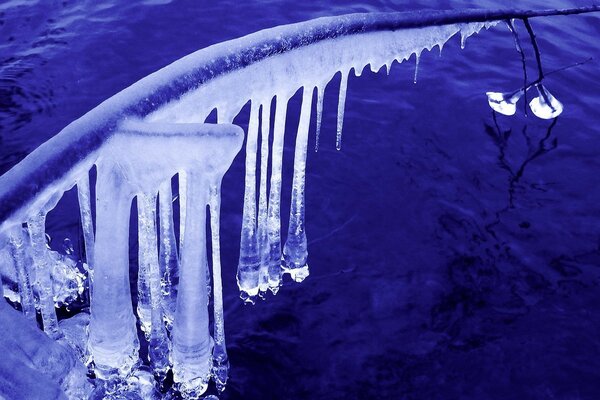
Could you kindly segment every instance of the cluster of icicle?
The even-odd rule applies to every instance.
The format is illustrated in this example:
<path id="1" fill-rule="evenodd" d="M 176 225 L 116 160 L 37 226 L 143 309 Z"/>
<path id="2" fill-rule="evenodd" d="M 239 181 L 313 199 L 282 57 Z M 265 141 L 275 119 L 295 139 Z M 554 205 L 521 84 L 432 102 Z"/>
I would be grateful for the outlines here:
<path id="1" fill-rule="evenodd" d="M 449 38 L 460 32 L 462 45 L 467 37 L 495 23 L 470 23 L 362 34 L 328 40 L 276 55 L 211 80 L 139 120 L 124 121 L 117 132 L 98 151 L 93 162 L 97 166 L 96 199 L 92 199 L 88 168 L 78 175 L 77 185 L 91 297 L 88 336 L 78 347 L 83 361 L 89 364 L 98 379 L 113 383 L 132 375 L 139 365 L 139 343 L 129 284 L 129 219 L 132 200 L 137 199 L 139 248 L 137 317 L 148 342 L 148 361 L 153 374 L 160 381 L 171 368 L 177 388 L 185 398 L 198 398 L 206 389 L 211 377 L 221 390 L 227 381 L 228 361 L 225 347 L 219 237 L 220 181 L 243 143 L 243 133 L 240 128 L 230 124 L 245 103 L 252 101 L 246 143 L 246 169 L 242 227 L 237 277 L 242 296 L 248 302 L 270 290 L 275 294 L 280 287 L 283 273 L 289 273 L 295 281 L 301 281 L 308 275 L 304 193 L 307 149 L 313 94 L 316 90 L 316 135 L 319 136 L 325 86 L 336 73 L 341 73 L 337 122 L 336 147 L 340 150 L 347 81 L 352 69 L 358 77 L 368 64 L 375 73 L 385 66 L 389 73 L 393 61 L 402 62 L 414 54 L 417 64 L 423 49 L 441 48 Z M 59 200 L 61 193 L 35 212 L 27 222 L 26 235 L 20 226 L 9 234 L 17 266 L 23 261 L 23 246 L 31 246 L 34 263 L 31 271 L 19 270 L 18 285 L 23 311 L 31 316 L 36 314 L 32 292 L 38 293 L 37 306 L 42 316 L 44 332 L 57 339 L 63 336 L 55 311 L 44 232 L 45 216 Z M 296 140 L 288 235 L 282 247 L 280 209 L 283 146 L 288 101 L 300 87 L 304 89 Z M 175 177 L 178 181 L 180 235 L 177 243 L 174 226 L 172 181 Z M 210 336 L 208 307 L 212 281 L 214 332 Z M 206 245 L 207 205 L 209 210 L 212 254 L 209 258 Z M 218 114 L 218 125 L 202 124 L 215 107 Z M 275 100 L 273 133 L 270 128 L 271 104 Z M 257 170 L 259 174 L 259 190 L 255 187 Z M 94 200 L 96 212 L 94 220 L 91 205 Z M 212 280 L 208 270 L 210 258 L 212 266 Z"/>

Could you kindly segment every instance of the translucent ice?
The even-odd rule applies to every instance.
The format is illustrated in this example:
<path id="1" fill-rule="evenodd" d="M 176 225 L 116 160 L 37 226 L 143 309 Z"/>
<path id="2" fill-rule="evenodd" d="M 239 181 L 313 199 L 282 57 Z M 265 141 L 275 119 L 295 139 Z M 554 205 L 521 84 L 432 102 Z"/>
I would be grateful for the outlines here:
<path id="1" fill-rule="evenodd" d="M 541 84 L 536 84 L 536 90 L 538 91 L 538 95 L 531 100 L 529 104 L 531 110 L 538 118 L 545 119 L 551 119 L 560 115 L 563 110 L 563 105 Z"/>
<path id="2" fill-rule="evenodd" d="M 515 114 L 516 110 L 516 105 L 518 101 L 522 96 L 524 92 L 523 90 L 519 90 L 511 93 L 487 92 L 486 94 L 488 98 L 488 103 L 491 108 L 495 111 L 501 114 L 509 116 Z"/>

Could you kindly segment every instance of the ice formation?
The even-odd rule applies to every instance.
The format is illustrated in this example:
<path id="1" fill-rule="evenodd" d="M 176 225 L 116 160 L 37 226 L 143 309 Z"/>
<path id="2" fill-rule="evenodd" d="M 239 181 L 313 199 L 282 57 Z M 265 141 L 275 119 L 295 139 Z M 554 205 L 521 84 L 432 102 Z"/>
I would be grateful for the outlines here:
<path id="1" fill-rule="evenodd" d="M 337 112 L 336 149 L 341 148 L 344 108 L 348 79 L 352 71 L 358 76 L 368 64 L 373 72 L 410 58 L 414 53 L 417 64 L 423 50 L 439 46 L 460 32 L 462 47 L 469 36 L 519 12 L 470 10 L 458 12 L 363 14 L 326 18 L 267 30 L 198 51 L 137 82 L 76 121 L 39 148 L 0 179 L 0 244 L 4 245 L 3 277 L 14 277 L 5 287 L 5 295 L 19 304 L 26 317 L 34 320 L 37 308 L 48 336 L 75 349 L 67 355 L 69 371 L 48 372 L 70 398 L 80 398 L 89 386 L 73 353 L 90 366 L 98 379 L 96 391 L 147 389 L 150 373 L 140 368 L 137 320 L 148 343 L 148 359 L 143 361 L 159 381 L 171 370 L 177 388 L 185 398 L 197 398 L 205 391 L 211 377 L 221 391 L 227 382 L 228 363 L 224 330 L 219 233 L 221 180 L 243 143 L 243 131 L 231 122 L 249 100 L 251 107 L 245 150 L 246 174 L 237 280 L 243 299 L 252 303 L 257 295 L 279 291 L 283 272 L 300 282 L 309 275 L 305 215 L 305 174 L 313 96 L 316 92 L 316 134 L 319 138 L 325 86 L 337 73 L 341 74 Z M 45 243 L 45 216 L 74 184 L 77 188 L 90 296 L 90 314 L 59 322 L 56 314 L 57 290 L 50 266 L 60 264 Z M 303 94 L 295 146 L 289 228 L 283 247 L 281 229 L 282 154 L 288 101 L 300 87 Z M 129 249 L 129 218 L 134 198 L 137 207 L 138 259 L 137 308 L 131 308 Z M 532 110 L 547 118 L 559 107 L 547 90 L 546 95 L 532 100 Z M 494 94 L 489 102 L 510 109 L 512 98 Z M 213 331 L 211 336 L 207 303 L 213 292 Z M 204 124 L 206 118 L 216 107 L 219 124 Z M 13 318 L 17 313 L 2 304 L 0 318 Z M 44 336 L 34 340 L 52 348 L 57 343 Z M 179 202 L 179 215 L 174 214 L 173 199 L 175 186 Z M 90 170 L 95 166 L 97 175 L 94 188 L 90 179 Z M 275 107 L 272 133 L 270 129 L 271 105 Z M 0 384 L 0 394 L 10 397 L 5 386 Z M 550 13 L 520 12 L 528 17 Z M 212 254 L 207 253 L 207 240 L 211 241 Z M 177 220 L 179 224 L 179 242 L 175 234 Z M 74 376 L 66 386 L 64 375 Z M 211 237 L 206 238 L 208 223 Z"/>

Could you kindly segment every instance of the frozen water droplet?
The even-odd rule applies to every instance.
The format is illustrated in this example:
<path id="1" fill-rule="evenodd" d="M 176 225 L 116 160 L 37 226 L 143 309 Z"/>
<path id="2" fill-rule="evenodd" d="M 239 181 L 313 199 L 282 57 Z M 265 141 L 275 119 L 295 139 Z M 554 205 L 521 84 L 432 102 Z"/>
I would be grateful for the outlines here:
<path id="1" fill-rule="evenodd" d="M 563 112 L 563 106 L 543 85 L 539 84 L 535 86 L 538 92 L 538 96 L 534 98 L 530 101 L 529 105 L 532 111 L 538 118 L 545 119 L 550 119 L 554 118 L 558 116 Z"/>
<path id="2" fill-rule="evenodd" d="M 515 114 L 516 110 L 516 104 L 523 94 L 522 90 L 510 93 L 490 92 L 485 93 L 487 94 L 489 106 L 495 111 L 501 114 L 510 116 Z"/>

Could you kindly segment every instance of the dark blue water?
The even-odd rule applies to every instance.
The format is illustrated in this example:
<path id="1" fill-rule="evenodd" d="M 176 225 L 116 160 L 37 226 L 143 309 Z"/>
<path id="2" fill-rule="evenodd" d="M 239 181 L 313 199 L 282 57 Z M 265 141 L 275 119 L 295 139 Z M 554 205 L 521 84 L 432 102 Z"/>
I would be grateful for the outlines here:
<path id="1" fill-rule="evenodd" d="M 421 58 L 417 84 L 413 83 L 414 63 L 395 64 L 389 77 L 382 73 L 349 78 L 342 152 L 334 150 L 338 76 L 327 87 L 320 151 L 308 155 L 307 218 L 311 275 L 300 285 L 288 281 L 277 296 L 251 306 L 242 306 L 235 282 L 243 192 L 243 154 L 239 154 L 224 181 L 222 226 L 226 333 L 232 370 L 225 399 L 600 399 L 600 130 L 598 60 L 549 76 L 545 86 L 565 105 L 565 112 L 554 122 L 524 116 L 520 107 L 515 117 L 495 116 L 488 107 L 484 92 L 516 90 L 523 83 L 520 59 L 507 28 L 500 25 L 469 40 L 464 51 L 455 37 L 439 56 L 437 50 Z M 120 90 L 161 67 L 199 48 L 272 26 L 350 12 L 505 6 L 503 1 L 325 2 L 146 1 L 133 4 L 113 2 L 44 1 L 23 5 L 11 0 L 0 5 L 0 173 L 4 172 L 63 127 Z M 571 16 L 532 20 L 547 71 L 600 55 L 600 16 Z M 49 215 L 48 228 L 55 245 L 65 237 L 77 237 L 78 215 L 68 206 Z M 300 100 L 299 93 L 290 101 L 284 160 L 284 188 L 290 188 L 294 138 Z M 518 4 L 525 9 L 586 5 L 586 1 L 531 1 Z M 532 47 L 526 41 L 525 48 L 534 76 Z M 248 113 L 246 109 L 235 121 L 245 127 Z M 289 191 L 284 191 L 284 204 L 289 204 Z M 77 202 L 67 194 L 64 202 Z"/>

